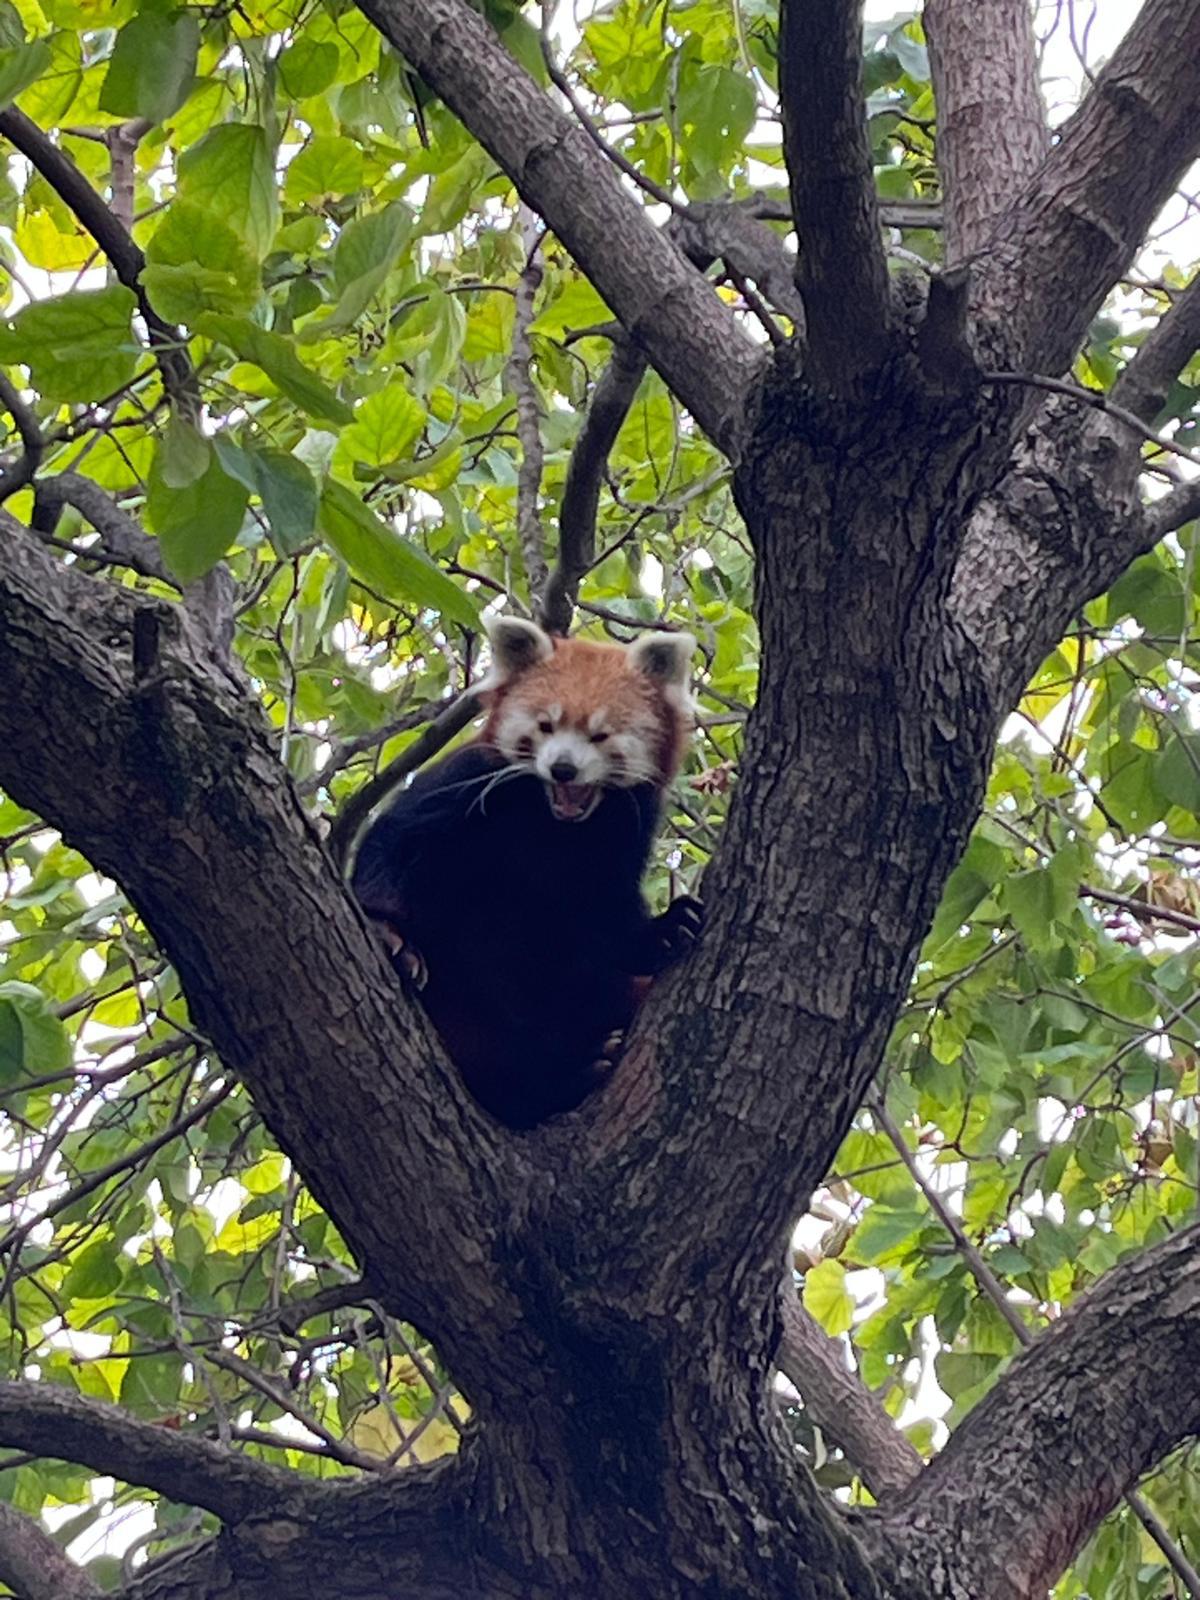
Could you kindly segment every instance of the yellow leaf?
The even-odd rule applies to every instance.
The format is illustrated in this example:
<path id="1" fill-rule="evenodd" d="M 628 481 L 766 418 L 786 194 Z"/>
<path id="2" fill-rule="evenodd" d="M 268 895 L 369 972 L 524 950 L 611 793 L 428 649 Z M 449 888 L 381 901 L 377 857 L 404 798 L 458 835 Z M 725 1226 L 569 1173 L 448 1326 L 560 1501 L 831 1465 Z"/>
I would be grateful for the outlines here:
<path id="1" fill-rule="evenodd" d="M 830 1336 L 847 1332 L 853 1326 L 855 1303 L 846 1286 L 844 1268 L 838 1260 L 826 1259 L 806 1273 L 803 1294 L 804 1307 Z"/>

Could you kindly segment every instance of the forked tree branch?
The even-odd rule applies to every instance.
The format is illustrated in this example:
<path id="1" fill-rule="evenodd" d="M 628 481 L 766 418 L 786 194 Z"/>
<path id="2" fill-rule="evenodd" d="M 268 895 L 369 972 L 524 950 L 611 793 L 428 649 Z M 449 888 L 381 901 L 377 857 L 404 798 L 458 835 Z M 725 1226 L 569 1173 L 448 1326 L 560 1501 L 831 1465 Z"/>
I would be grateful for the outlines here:
<path id="1" fill-rule="evenodd" d="M 889 286 L 862 92 L 861 0 L 782 0 L 780 15 L 779 83 L 793 215 L 800 246 L 796 277 L 806 312 L 809 366 L 818 379 L 839 389 L 882 361 L 891 320 Z"/>
<path id="2" fill-rule="evenodd" d="M 1200 348 L 1200 272 L 1196 272 L 1187 286 L 1146 335 L 1140 347 L 1112 386 L 1111 399 L 1150 424 L 1163 408 L 1171 387 L 1183 369 Z"/>
<path id="3" fill-rule="evenodd" d="M 108 206 L 71 159 L 23 112 L 12 104 L 0 112 L 0 134 L 21 151 L 95 240 L 109 261 L 118 280 L 134 292 L 162 371 L 164 387 L 190 416 L 199 410 L 199 399 L 195 376 L 179 331 L 164 321 L 151 305 L 140 279 L 146 259 L 115 211 Z"/>
<path id="4" fill-rule="evenodd" d="M 797 1295 L 786 1287 L 781 1300 L 784 1333 L 776 1356 L 780 1370 L 801 1394 L 805 1408 L 817 1425 L 842 1450 L 850 1464 L 877 1499 L 901 1490 L 922 1472 L 922 1458 L 858 1375 L 847 1367 L 842 1345 L 824 1332 L 805 1309 Z"/>
<path id="5" fill-rule="evenodd" d="M 4 1502 L 0 1502 L 0 1581 L 24 1600 L 88 1600 L 100 1594 L 99 1586 L 74 1562 L 69 1558 L 39 1522 Z"/>
<path id="6" fill-rule="evenodd" d="M 416 1009 L 407 1004 L 304 814 L 254 705 L 195 650 L 175 608 L 92 579 L 54 562 L 26 531 L 6 517 L 0 559 L 0 783 L 122 883 L 180 974 L 194 1021 L 247 1086 L 268 1125 L 307 1176 L 360 1262 L 378 1278 L 387 1309 L 438 1331 L 448 1357 L 481 1380 L 495 1365 L 482 1346 L 513 1311 L 474 1246 L 496 1194 L 492 1186 L 504 1141 L 469 1100 Z M 403 1229 L 372 1198 L 380 1187 L 408 1195 Z M 42 712 L 35 724 L 24 710 L 35 698 Z M 256 983 L 245 981 L 251 940 Z"/>
<path id="7" fill-rule="evenodd" d="M 940 1567 L 956 1575 L 956 1594 L 1027 1600 L 1044 1594 L 1100 1520 L 1149 1468 L 1200 1430 L 1200 1386 L 1194 1382 L 1200 1355 L 1200 1223 L 1114 1267 L 1008 1368 L 915 1482 L 866 1520 L 870 1543 L 907 1584 Z"/>
<path id="8" fill-rule="evenodd" d="M 1101 302 L 1132 261 L 1150 225 L 1200 148 L 1200 123 L 1193 112 L 1200 95 L 1200 0 L 1147 0 L 1130 29 L 1024 192 L 998 221 L 973 279 L 973 307 L 1011 366 L 1058 375 L 1068 366 Z"/>
<path id="9" fill-rule="evenodd" d="M 975 646 L 980 671 L 998 708 L 1010 709 L 1034 670 L 1058 641 L 1081 605 L 1109 587 L 1134 558 L 1155 544 L 1164 530 L 1141 502 L 1138 484 L 1138 454 L 1125 423 L 1100 411 L 1085 413 L 1075 399 L 1054 397 L 1044 405 L 1015 449 L 1011 469 L 996 490 L 974 509 L 956 565 L 949 598 L 949 613 Z"/>
<path id="10" fill-rule="evenodd" d="M 751 343 L 728 308 L 649 219 L 579 123 L 559 110 L 508 52 L 487 23 L 463 0 L 363 0 L 360 9 L 435 89 L 513 181 L 525 202 L 553 229 L 663 377 L 707 433 L 726 452 L 736 454 L 748 388 L 761 367 L 762 353 Z"/>
<path id="11" fill-rule="evenodd" d="M 942 180 L 946 268 L 952 268 L 984 247 L 998 218 L 1034 174 L 1050 144 L 1041 94 L 1030 0 L 927 0 L 923 13 L 937 112 L 937 158 Z"/>
<path id="12" fill-rule="evenodd" d="M 137 1419 L 125 1410 L 42 1381 L 36 1382 L 0 1382 L 0 1439 L 8 1447 L 71 1462 L 135 1486 L 156 1490 L 179 1503 L 198 1506 L 229 1522 L 237 1522 L 254 1513 L 302 1502 L 307 1491 L 320 1486 L 287 1470 L 277 1468 L 207 1440 Z"/>

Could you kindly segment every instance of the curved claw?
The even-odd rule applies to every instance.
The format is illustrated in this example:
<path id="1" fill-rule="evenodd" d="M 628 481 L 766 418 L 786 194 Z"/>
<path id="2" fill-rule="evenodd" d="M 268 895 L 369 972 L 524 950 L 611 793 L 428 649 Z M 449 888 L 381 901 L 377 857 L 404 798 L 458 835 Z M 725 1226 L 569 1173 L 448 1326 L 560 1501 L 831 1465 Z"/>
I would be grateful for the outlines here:
<path id="1" fill-rule="evenodd" d="M 598 1055 L 591 1064 L 591 1070 L 598 1075 L 610 1072 L 617 1063 L 625 1042 L 625 1030 L 616 1030 L 609 1034 L 602 1044 Z"/>
<path id="2" fill-rule="evenodd" d="M 373 925 L 396 971 L 419 992 L 424 989 L 428 981 L 428 968 L 419 950 L 412 944 L 390 923 L 376 920 Z"/>

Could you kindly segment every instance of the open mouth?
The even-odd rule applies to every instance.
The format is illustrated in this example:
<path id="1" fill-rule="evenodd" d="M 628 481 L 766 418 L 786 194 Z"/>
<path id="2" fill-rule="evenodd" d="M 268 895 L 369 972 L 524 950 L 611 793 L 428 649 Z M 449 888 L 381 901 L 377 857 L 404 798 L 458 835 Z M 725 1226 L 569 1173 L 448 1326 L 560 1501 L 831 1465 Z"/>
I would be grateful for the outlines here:
<path id="1" fill-rule="evenodd" d="M 552 814 L 558 820 L 582 822 L 593 812 L 601 796 L 601 786 L 577 783 L 551 783 L 546 786 Z"/>

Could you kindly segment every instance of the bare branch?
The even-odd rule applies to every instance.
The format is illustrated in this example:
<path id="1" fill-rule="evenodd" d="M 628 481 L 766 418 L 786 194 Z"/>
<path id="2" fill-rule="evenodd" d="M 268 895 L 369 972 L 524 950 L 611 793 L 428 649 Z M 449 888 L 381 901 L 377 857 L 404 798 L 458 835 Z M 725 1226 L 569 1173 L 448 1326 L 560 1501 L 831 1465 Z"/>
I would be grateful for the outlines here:
<path id="1" fill-rule="evenodd" d="M 1149 543 L 1155 543 L 1167 533 L 1176 531 L 1187 523 L 1200 518 L 1200 478 L 1182 485 L 1151 504 L 1146 511 L 1146 521 L 1149 532 Z"/>
<path id="2" fill-rule="evenodd" d="M 804 1308 L 797 1295 L 787 1285 L 782 1296 L 783 1335 L 777 1355 L 778 1367 L 802 1395 L 805 1408 L 819 1428 L 841 1448 L 852 1466 L 877 1499 L 902 1489 L 922 1471 L 922 1458 L 897 1427 L 874 1394 L 847 1365 L 841 1343 L 825 1334 Z"/>
<path id="3" fill-rule="evenodd" d="M 192 1018 L 253 1096 L 258 1110 L 311 1185 L 393 1313 L 442 1333 L 441 1348 L 465 1382 L 491 1383 L 490 1327 L 509 1302 L 474 1246 L 490 1206 L 488 1173 L 509 1144 L 470 1101 L 425 1022 L 405 997 L 304 814 L 254 703 L 200 657 L 171 605 L 93 579 L 55 562 L 12 518 L 5 518 L 0 555 L 0 783 L 121 883 L 180 974 Z M 373 1200 L 384 1172 L 410 1196 L 403 1230 Z M 23 710 L 35 694 L 42 714 L 35 725 Z M 403 1084 L 403 1092 L 381 1095 L 380 1084 Z M 245 982 L 251 960 L 260 981 Z"/>
<path id="4" fill-rule="evenodd" d="M 779 74 L 786 156 L 795 224 L 800 246 L 797 279 L 806 313 L 809 364 L 815 376 L 836 389 L 843 389 L 884 359 L 891 322 L 889 284 L 863 103 L 861 0 L 781 0 Z"/>
<path id="5" fill-rule="evenodd" d="M 15 387 L 4 374 L 0 372 L 0 399 L 12 418 L 22 443 L 22 451 L 16 462 L 0 471 L 0 504 L 33 480 L 44 452 L 45 442 L 35 416 Z"/>
<path id="6" fill-rule="evenodd" d="M 0 111 L 0 134 L 7 138 L 36 168 L 101 247 L 119 281 L 134 292 L 161 369 L 165 388 L 189 416 L 199 411 L 199 399 L 195 376 L 178 330 L 166 323 L 151 306 L 140 280 L 146 260 L 127 229 L 66 154 L 14 104 Z"/>
<path id="7" fill-rule="evenodd" d="M 928 1180 L 881 1097 L 876 1095 L 870 1102 L 872 1115 L 888 1136 L 918 1189 L 943 1227 L 953 1240 L 955 1248 L 966 1263 L 977 1285 L 1007 1323 L 1021 1347 L 1027 1348 L 1035 1343 L 1035 1336 L 985 1259 L 943 1197 Z M 1125 1497 L 1132 1510 L 1155 1539 L 1172 1567 L 1185 1578 L 1190 1570 L 1186 1561 L 1170 1536 L 1141 1497 L 1132 1492 Z M 1191 1590 L 1194 1600 L 1200 1600 L 1199 1584 Z"/>
<path id="8" fill-rule="evenodd" d="M 1139 349 L 1113 385 L 1110 398 L 1146 423 L 1151 423 L 1164 407 L 1169 390 L 1181 371 L 1200 347 L 1200 275 L 1199 271 L 1145 337 Z"/>
<path id="9" fill-rule="evenodd" d="M 199 1506 L 230 1522 L 302 1497 L 306 1484 L 296 1475 L 230 1451 L 214 1443 L 134 1418 L 127 1411 L 45 1382 L 0 1382 L 0 1436 L 8 1446 L 78 1464 L 137 1486 L 157 1490 L 176 1502 Z"/>
<path id="10" fill-rule="evenodd" d="M 979 668 L 998 707 L 1011 707 L 1033 671 L 1053 647 L 1081 605 L 1110 586 L 1135 556 L 1153 547 L 1162 533 L 1153 513 L 1174 499 L 1171 495 L 1148 512 L 1141 503 L 1138 487 L 1138 451 L 1130 452 L 1127 425 L 1101 411 L 1082 413 L 1077 398 L 1056 395 L 1045 404 L 1016 448 L 1010 470 L 998 488 L 974 509 L 957 562 L 949 596 L 949 613 L 973 643 Z"/>
<path id="11" fill-rule="evenodd" d="M 36 486 L 34 521 L 35 530 L 44 534 L 53 534 L 65 504 L 73 505 L 101 536 L 105 559 L 127 565 L 133 570 L 178 588 L 165 567 L 158 542 L 143 532 L 139 524 L 114 501 L 98 484 L 78 473 L 66 472 L 41 479 Z"/>
<path id="12" fill-rule="evenodd" d="M 1071 382 L 1034 373 L 987 371 L 981 374 L 982 381 L 988 384 L 1024 386 L 1071 398 L 1091 408 L 1102 411 L 1119 421 L 1137 437 L 1167 453 L 1176 455 L 1193 466 L 1200 467 L 1200 456 L 1149 428 L 1138 414 L 1117 403 L 1114 391 L 1092 390 Z"/>
<path id="13" fill-rule="evenodd" d="M 12 1228 L 0 1241 L 0 1257 L 11 1254 L 14 1260 L 31 1232 L 41 1223 L 52 1219 L 95 1192 L 111 1179 L 144 1163 L 155 1153 L 205 1119 L 232 1092 L 233 1084 L 225 1084 L 205 1096 L 189 1111 L 160 1131 L 157 1135 L 91 1172 L 43 1209 Z M 13 1271 L 11 1262 L 7 1274 Z"/>
<path id="14" fill-rule="evenodd" d="M 622 424 L 632 404 L 646 368 L 645 360 L 624 337 L 615 340 L 612 357 L 594 390 L 569 463 L 559 518 L 559 557 L 547 583 L 540 619 L 548 631 L 565 634 L 569 628 L 581 581 L 595 560 L 595 530 L 605 466 Z"/>
<path id="15" fill-rule="evenodd" d="M 883 1559 L 908 1579 L 942 1565 L 957 1576 L 958 1592 L 1026 1600 L 1044 1593 L 1097 1523 L 1152 1465 L 1200 1429 L 1200 1387 L 1193 1381 L 1200 1352 L 1200 1224 L 1118 1265 L 1019 1356 L 955 1431 L 946 1447 L 915 1482 L 866 1523 Z"/>
<path id="16" fill-rule="evenodd" d="M 0 1501 L 0 1580 L 26 1600 L 87 1600 L 100 1594 L 99 1588 L 85 1572 L 69 1558 L 37 1520 Z"/>
<path id="17" fill-rule="evenodd" d="M 450 106 L 514 182 L 523 199 L 546 220 L 698 423 L 726 453 L 736 453 L 748 388 L 760 369 L 764 355 L 745 336 L 732 312 L 654 226 L 580 125 L 559 110 L 504 48 L 486 22 L 462 0 L 363 0 L 361 9 Z"/>
<path id="18" fill-rule="evenodd" d="M 998 218 L 1032 177 L 1050 146 L 1039 82 L 1030 0 L 928 0 L 923 12 L 937 112 L 937 158 L 942 178 L 945 235 L 944 262 L 950 269 L 984 247 Z"/>
<path id="19" fill-rule="evenodd" d="M 1011 366 L 1058 374 L 1066 368 L 1104 297 L 1129 266 L 1150 225 L 1200 147 L 1200 125 L 1193 113 L 1200 94 L 1200 0 L 1147 0 L 1130 29 L 1022 195 L 998 222 L 975 275 L 973 305 Z"/>
<path id="20" fill-rule="evenodd" d="M 548 574 L 544 550 L 545 537 L 539 505 L 544 455 L 541 437 L 541 408 L 532 371 L 532 346 L 529 329 L 536 313 L 536 296 L 543 276 L 538 257 L 540 234 L 535 215 L 523 203 L 519 209 L 519 223 L 526 261 L 518 282 L 508 381 L 517 402 L 517 428 L 521 451 L 517 488 L 517 531 L 531 604 L 536 608 L 545 592 Z"/>
<path id="21" fill-rule="evenodd" d="M 559 519 L 560 557 L 550 576 L 539 619 L 550 632 L 567 633 L 581 582 L 595 559 L 595 527 L 606 462 L 638 390 L 647 362 L 626 338 L 614 338 L 613 357 L 592 394 L 585 419 L 571 455 Z M 693 204 L 672 218 L 664 231 L 677 242 L 697 270 L 704 271 L 722 257 L 733 271 L 755 281 L 771 303 L 788 315 L 799 330 L 804 324 L 803 305 L 793 279 L 793 266 L 781 239 L 755 215 L 750 205 L 717 202 Z"/>
<path id="22" fill-rule="evenodd" d="M 450 702 L 429 724 L 422 734 L 376 776 L 354 793 L 345 804 L 331 830 L 328 841 L 329 847 L 336 860 L 345 862 L 362 827 L 369 815 L 409 775 L 438 753 L 479 714 L 480 709 L 473 694 L 468 690 Z"/>

